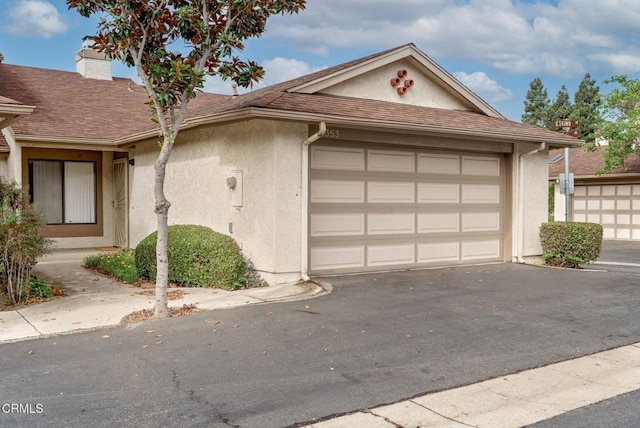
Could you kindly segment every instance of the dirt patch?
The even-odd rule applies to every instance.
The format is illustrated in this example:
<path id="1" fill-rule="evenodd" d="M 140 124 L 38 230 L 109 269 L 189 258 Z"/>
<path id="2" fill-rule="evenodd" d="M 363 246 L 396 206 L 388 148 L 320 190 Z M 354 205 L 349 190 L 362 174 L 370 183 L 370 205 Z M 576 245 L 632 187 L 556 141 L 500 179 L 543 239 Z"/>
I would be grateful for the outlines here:
<path id="1" fill-rule="evenodd" d="M 152 309 L 137 311 L 130 314 L 124 317 L 121 321 L 121 323 L 133 323 L 140 322 L 153 317 L 154 313 Z M 179 308 L 169 308 L 169 317 L 180 316 L 196 313 L 203 312 L 194 305 L 184 305 Z"/>
<path id="2" fill-rule="evenodd" d="M 0 312 L 5 311 L 12 311 L 21 309 L 28 306 L 45 302 L 52 300 L 52 299 L 44 299 L 40 298 L 30 297 L 24 300 L 20 304 L 14 305 L 10 305 L 8 296 L 4 290 L 0 290 Z M 52 290 L 54 297 L 53 299 L 57 299 L 64 297 L 64 293 L 61 290 L 54 286 L 52 286 Z"/>
<path id="3" fill-rule="evenodd" d="M 167 299 L 170 300 L 176 300 L 182 298 L 184 294 L 183 290 L 177 289 L 179 290 L 171 290 L 167 291 Z M 145 296 L 155 296 L 155 289 L 149 289 L 142 291 L 134 294 Z"/>

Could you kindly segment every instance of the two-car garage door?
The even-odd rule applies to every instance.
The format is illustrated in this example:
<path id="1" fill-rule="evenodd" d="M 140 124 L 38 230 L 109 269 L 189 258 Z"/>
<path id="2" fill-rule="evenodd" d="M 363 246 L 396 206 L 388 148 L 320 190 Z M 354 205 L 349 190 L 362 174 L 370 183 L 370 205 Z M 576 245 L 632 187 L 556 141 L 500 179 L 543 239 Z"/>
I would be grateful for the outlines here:
<path id="1" fill-rule="evenodd" d="M 573 198 L 573 212 L 572 217 L 573 221 L 598 223 L 603 226 L 603 239 L 640 240 L 640 185 L 630 184 L 609 184 L 595 185 L 576 186 Z"/>
<path id="2" fill-rule="evenodd" d="M 314 274 L 380 270 L 503 260 L 505 212 L 505 163 L 502 155 L 467 154 L 394 148 L 370 148 L 363 146 L 339 146 L 317 145 L 310 149 L 310 168 L 309 271 Z"/>

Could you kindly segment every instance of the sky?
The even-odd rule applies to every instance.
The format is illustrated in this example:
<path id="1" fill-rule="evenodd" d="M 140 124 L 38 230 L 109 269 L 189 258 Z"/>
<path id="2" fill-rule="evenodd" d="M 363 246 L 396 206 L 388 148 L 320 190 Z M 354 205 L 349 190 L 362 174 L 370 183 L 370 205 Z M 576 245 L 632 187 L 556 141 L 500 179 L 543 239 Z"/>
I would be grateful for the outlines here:
<path id="1" fill-rule="evenodd" d="M 528 84 L 536 77 L 541 78 L 552 101 L 563 84 L 572 97 L 587 72 L 596 80 L 603 94 L 611 88 L 602 82 L 615 75 L 624 74 L 636 77 L 640 69 L 640 8 L 637 0 L 307 0 L 307 9 L 295 16 L 277 16 L 270 19 L 266 32 L 261 38 L 248 41 L 241 57 L 255 60 L 265 68 L 266 77 L 258 86 L 275 83 L 408 43 L 414 43 L 418 48 L 508 118 L 520 122 Z M 97 18 L 87 19 L 67 9 L 66 0 L 0 0 L 0 50 L 5 63 L 61 70 L 75 71 L 74 54 L 80 49 L 83 36 L 96 34 Z M 205 86 L 208 92 L 231 93 L 231 83 L 210 78 Z M 114 76 L 135 78 L 135 71 L 114 63 Z"/>

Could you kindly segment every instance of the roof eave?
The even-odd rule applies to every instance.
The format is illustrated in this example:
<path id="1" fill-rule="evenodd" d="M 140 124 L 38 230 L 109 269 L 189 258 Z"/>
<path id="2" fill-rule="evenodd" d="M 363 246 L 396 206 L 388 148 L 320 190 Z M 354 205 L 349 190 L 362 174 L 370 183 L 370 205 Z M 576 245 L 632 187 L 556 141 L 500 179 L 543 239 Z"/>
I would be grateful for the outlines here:
<path id="1" fill-rule="evenodd" d="M 17 121 L 20 117 L 25 115 L 29 115 L 35 110 L 36 106 L 31 106 L 19 104 L 0 104 L 0 118 L 3 118 L 0 121 L 0 129 L 10 126 Z"/>
<path id="2" fill-rule="evenodd" d="M 102 139 L 71 137 L 16 134 L 14 139 L 24 147 L 40 147 L 44 148 L 48 147 L 66 149 L 78 149 L 106 151 L 116 151 L 119 149 L 113 139 Z"/>
<path id="3" fill-rule="evenodd" d="M 252 119 L 267 119 L 284 120 L 315 123 L 323 121 L 335 126 L 342 126 L 356 128 L 363 128 L 410 132 L 434 135 L 453 136 L 461 138 L 513 143 L 519 142 L 538 143 L 544 143 L 556 147 L 571 147 L 584 144 L 581 140 L 567 141 L 567 137 L 553 137 L 541 138 L 537 136 L 520 135 L 516 133 L 506 133 L 431 125 L 414 124 L 402 122 L 376 120 L 357 118 L 347 118 L 340 116 L 278 110 L 252 107 L 209 115 L 185 120 L 181 128 L 183 130 L 205 125 L 234 121 Z M 114 144 L 119 146 L 132 144 L 136 142 L 158 136 L 158 130 L 154 129 L 134 134 L 114 140 Z"/>

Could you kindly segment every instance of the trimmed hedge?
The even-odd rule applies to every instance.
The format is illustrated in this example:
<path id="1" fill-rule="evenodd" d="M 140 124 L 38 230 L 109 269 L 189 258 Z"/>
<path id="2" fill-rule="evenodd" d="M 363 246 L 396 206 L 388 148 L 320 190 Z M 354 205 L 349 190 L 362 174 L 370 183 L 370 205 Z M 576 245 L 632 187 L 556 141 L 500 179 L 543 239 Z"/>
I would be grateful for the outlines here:
<path id="1" fill-rule="evenodd" d="M 202 287 L 209 286 L 232 290 L 244 287 L 246 283 L 246 264 L 243 256 L 235 240 L 228 236 L 214 231 L 207 227 L 195 225 L 174 225 L 168 227 L 168 239 L 169 281 L 187 287 Z M 157 232 L 154 232 L 141 241 L 135 249 L 135 262 L 138 275 L 143 279 L 155 280 L 157 268 L 156 263 L 156 252 Z"/>
<path id="2" fill-rule="evenodd" d="M 603 230 L 601 225 L 593 223 L 567 222 L 553 222 L 541 224 L 540 235 L 543 252 L 542 257 L 546 264 L 556 266 L 575 268 L 582 264 L 593 262 L 599 257 L 601 251 Z"/>

